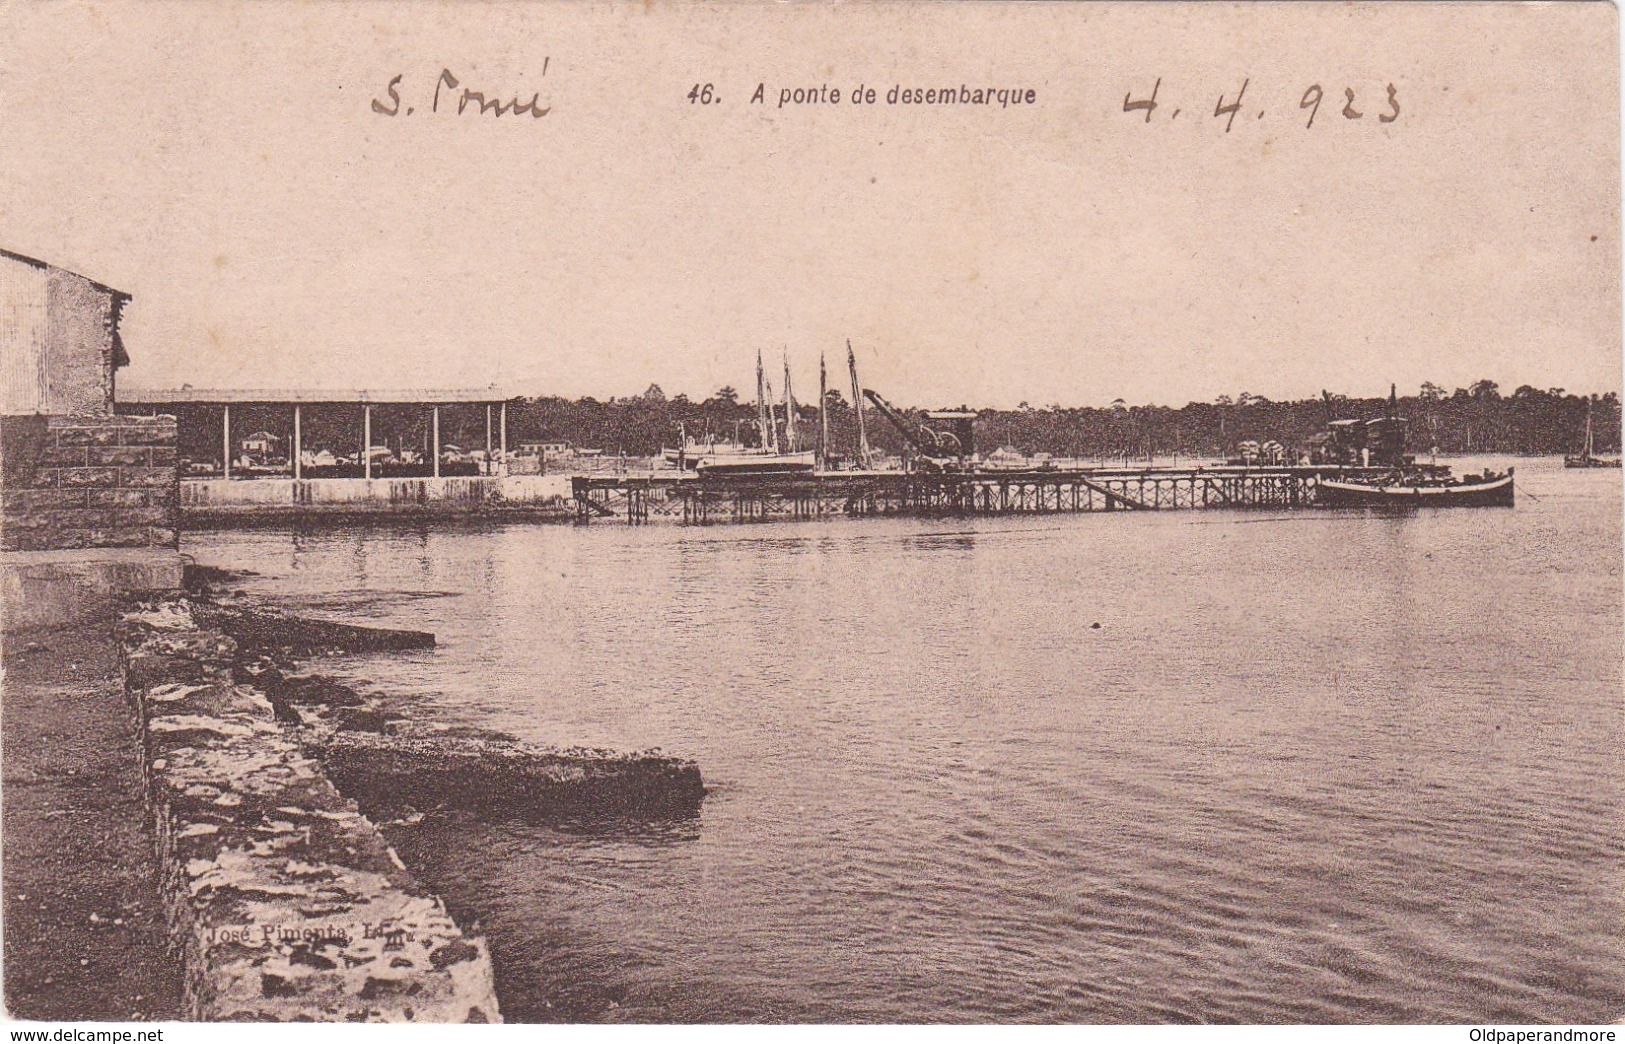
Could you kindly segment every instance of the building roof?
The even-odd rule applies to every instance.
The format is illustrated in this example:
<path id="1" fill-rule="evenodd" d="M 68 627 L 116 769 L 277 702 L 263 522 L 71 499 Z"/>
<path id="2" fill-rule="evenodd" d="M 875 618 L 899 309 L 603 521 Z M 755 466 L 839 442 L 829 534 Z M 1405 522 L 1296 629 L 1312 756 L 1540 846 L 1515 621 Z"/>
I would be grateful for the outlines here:
<path id="1" fill-rule="evenodd" d="M 110 296 L 112 312 L 112 325 L 111 334 L 113 353 L 113 365 L 115 369 L 130 365 L 130 360 L 122 340 L 119 328 L 123 306 L 133 298 L 129 293 L 117 290 L 70 270 L 33 258 L 0 247 L 0 256 L 36 268 L 46 270 L 54 269 L 84 281 L 94 288 Z"/>
<path id="2" fill-rule="evenodd" d="M 261 404 L 265 405 L 296 404 L 418 404 L 426 405 L 462 403 L 497 404 L 516 397 L 492 387 L 477 389 L 211 389 L 186 386 L 179 388 L 134 388 L 126 386 L 119 389 L 118 400 L 122 403 L 159 405 L 180 404 Z"/>
<path id="3" fill-rule="evenodd" d="M 26 256 L 0 247 L 0 257 L 5 257 L 38 268 L 55 268 L 83 279 L 99 290 L 109 294 L 121 301 L 128 301 L 132 298 L 129 293 L 112 288 L 81 274 L 44 261 Z"/>

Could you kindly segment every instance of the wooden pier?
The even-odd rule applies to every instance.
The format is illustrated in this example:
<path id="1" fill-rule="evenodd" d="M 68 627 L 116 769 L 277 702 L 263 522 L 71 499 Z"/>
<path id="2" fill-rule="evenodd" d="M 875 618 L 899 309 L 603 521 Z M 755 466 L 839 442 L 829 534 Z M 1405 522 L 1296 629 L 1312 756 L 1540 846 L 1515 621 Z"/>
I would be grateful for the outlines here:
<path id="1" fill-rule="evenodd" d="M 840 516 L 906 516 L 933 517 L 1223 508 L 1295 509 L 1315 506 L 1318 484 L 1325 478 L 1361 479 L 1386 474 L 1386 470 L 1329 466 L 1208 466 L 1185 468 L 1110 468 L 886 472 L 874 471 L 832 471 L 798 475 L 699 476 L 676 472 L 629 476 L 577 476 L 572 483 L 578 522 L 611 519 L 637 524 L 658 520 L 701 524 L 813 519 Z"/>

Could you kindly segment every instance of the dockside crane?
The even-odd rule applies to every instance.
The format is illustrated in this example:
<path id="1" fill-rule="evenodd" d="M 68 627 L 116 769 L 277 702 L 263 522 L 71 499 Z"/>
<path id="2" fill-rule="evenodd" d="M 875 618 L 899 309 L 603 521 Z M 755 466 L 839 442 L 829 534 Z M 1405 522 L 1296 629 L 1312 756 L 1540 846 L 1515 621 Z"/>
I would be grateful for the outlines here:
<path id="1" fill-rule="evenodd" d="M 969 419 L 974 418 L 974 413 L 961 412 L 942 415 L 946 418 L 964 422 L 958 431 L 938 431 L 912 423 L 895 407 L 875 391 L 867 388 L 862 390 L 862 394 L 900 433 L 921 459 L 931 466 L 940 469 L 950 462 L 962 467 L 973 451 L 969 436 Z"/>

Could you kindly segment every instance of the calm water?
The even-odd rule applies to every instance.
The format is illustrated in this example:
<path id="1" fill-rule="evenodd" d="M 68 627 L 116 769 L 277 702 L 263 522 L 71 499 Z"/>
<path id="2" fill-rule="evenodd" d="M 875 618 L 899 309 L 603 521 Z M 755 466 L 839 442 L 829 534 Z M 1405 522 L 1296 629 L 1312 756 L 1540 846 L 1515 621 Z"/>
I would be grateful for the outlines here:
<path id="1" fill-rule="evenodd" d="M 1189 512 L 954 521 L 884 520 L 705 528 L 608 525 L 199 534 L 186 539 L 198 561 L 261 571 L 244 589 L 291 604 L 436 631 L 433 654 L 340 662 L 334 670 L 399 698 L 415 715 L 502 729 L 536 741 L 663 749 L 697 758 L 712 789 L 697 817 L 653 822 L 489 824 L 450 815 L 391 832 L 405 857 L 492 939 L 505 1015 L 511 1020 L 1614 1021 L 1625 1015 L 1625 766 L 1622 761 L 1620 473 L 1572 471 L 1521 460 L 1517 509 L 1444 511 L 1406 516 Z"/>

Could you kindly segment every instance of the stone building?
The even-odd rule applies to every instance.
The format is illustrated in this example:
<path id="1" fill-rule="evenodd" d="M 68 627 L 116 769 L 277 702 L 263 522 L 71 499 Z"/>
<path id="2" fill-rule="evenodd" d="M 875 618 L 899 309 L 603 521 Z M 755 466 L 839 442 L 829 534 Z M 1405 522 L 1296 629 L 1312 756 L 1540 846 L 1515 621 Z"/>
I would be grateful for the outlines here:
<path id="1" fill-rule="evenodd" d="M 130 295 L 48 263 L 0 249 L 0 555 L 7 626 L 71 618 L 111 593 L 172 586 L 179 578 L 177 521 L 179 501 L 174 418 L 117 416 L 114 409 L 116 372 L 129 361 L 120 337 L 120 317 Z"/>
<path id="2" fill-rule="evenodd" d="M 116 370 L 129 362 L 119 334 L 119 319 L 131 296 L 53 265 L 0 249 L 0 343 L 6 350 L 0 358 L 0 414 L 7 416 L 34 415 L 79 416 L 110 415 L 113 411 Z"/>

